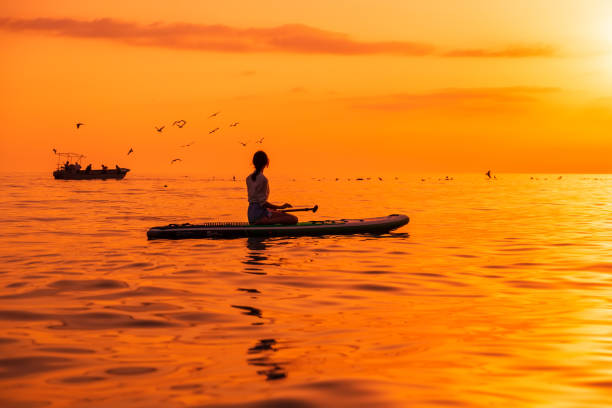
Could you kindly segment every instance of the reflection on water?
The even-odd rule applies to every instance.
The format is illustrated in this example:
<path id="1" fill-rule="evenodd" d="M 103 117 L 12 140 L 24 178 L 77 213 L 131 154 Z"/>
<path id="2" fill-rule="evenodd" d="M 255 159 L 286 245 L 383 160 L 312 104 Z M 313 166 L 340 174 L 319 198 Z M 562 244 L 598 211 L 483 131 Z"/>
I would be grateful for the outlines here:
<path id="1" fill-rule="evenodd" d="M 0 176 L 0 320 L 0 406 L 5 407 L 152 407 L 214 407 L 551 406 L 605 407 L 612 398 L 612 339 L 610 335 L 612 280 L 612 176 L 569 175 L 499 175 L 496 181 L 473 175 L 384 177 L 359 180 L 275 180 L 275 192 L 292 202 L 309 203 L 316 191 L 319 213 L 301 215 L 302 219 L 330 219 L 407 213 L 412 223 L 392 234 L 290 238 L 165 241 L 146 241 L 146 228 L 173 222 L 242 221 L 246 213 L 243 186 L 230 181 L 187 178 L 162 179 L 133 176 L 122 181 L 58 182 L 47 176 Z"/>
<path id="2" fill-rule="evenodd" d="M 265 263 L 269 258 L 265 255 L 266 243 L 267 238 L 257 237 L 251 237 L 246 239 L 246 245 L 249 250 L 246 255 L 246 258 L 243 262 L 246 266 L 244 270 L 246 274 L 265 275 L 265 266 L 268 265 L 280 266 L 280 263 Z"/>
<path id="3" fill-rule="evenodd" d="M 247 359 L 248 364 L 261 368 L 256 373 L 262 375 L 268 380 L 277 380 L 287 378 L 287 371 L 284 369 L 285 363 L 274 361 L 271 355 L 272 353 L 277 351 L 276 344 L 276 340 L 272 339 L 262 339 L 253 347 L 249 348 L 248 353 L 251 354 L 258 354 L 259 356 Z"/>

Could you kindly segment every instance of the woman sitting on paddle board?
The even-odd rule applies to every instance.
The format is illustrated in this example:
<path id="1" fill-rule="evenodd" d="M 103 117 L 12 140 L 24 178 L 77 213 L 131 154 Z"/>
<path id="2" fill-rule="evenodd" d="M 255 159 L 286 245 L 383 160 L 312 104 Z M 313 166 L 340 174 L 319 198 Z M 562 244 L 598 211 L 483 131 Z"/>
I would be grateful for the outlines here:
<path id="1" fill-rule="evenodd" d="M 248 193 L 248 199 L 249 203 L 248 212 L 248 220 L 250 224 L 258 224 L 262 225 L 271 224 L 285 224 L 289 225 L 296 224 L 298 220 L 296 216 L 278 210 L 293 207 L 287 203 L 280 205 L 275 205 L 268 202 L 269 192 L 269 186 L 267 178 L 263 174 L 263 169 L 269 165 L 269 160 L 265 152 L 261 151 L 257 151 L 253 157 L 253 163 L 255 170 L 252 174 L 248 176 L 246 181 Z"/>

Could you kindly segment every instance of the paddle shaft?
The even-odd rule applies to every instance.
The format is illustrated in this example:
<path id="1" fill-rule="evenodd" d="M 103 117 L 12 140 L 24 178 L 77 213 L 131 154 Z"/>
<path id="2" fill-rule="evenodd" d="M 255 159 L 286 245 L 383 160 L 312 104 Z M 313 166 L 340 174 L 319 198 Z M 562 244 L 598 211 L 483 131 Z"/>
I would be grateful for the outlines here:
<path id="1" fill-rule="evenodd" d="M 282 209 L 279 211 L 286 212 L 294 212 L 309 211 L 313 211 L 314 214 L 318 209 L 318 205 L 313 206 L 315 207 L 309 208 L 296 208 Z"/>

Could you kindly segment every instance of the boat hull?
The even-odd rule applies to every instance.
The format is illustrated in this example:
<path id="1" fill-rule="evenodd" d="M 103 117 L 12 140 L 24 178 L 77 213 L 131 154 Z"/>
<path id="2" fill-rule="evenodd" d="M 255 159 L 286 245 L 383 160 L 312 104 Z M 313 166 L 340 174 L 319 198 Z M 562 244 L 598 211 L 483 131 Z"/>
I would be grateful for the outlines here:
<path id="1" fill-rule="evenodd" d="M 120 172 L 115 169 L 103 171 L 102 170 L 98 170 L 82 171 L 74 172 L 62 170 L 57 170 L 53 172 L 54 179 L 67 180 L 89 180 L 100 179 L 104 180 L 109 179 L 123 179 L 130 170 L 131 169 L 121 168 Z"/>
<path id="2" fill-rule="evenodd" d="M 377 234 L 386 233 L 407 224 L 410 218 L 405 215 L 395 214 L 384 217 L 359 219 L 345 219 L 329 221 L 313 221 L 291 225 L 250 225 L 246 223 L 212 223 L 199 225 L 185 224 L 178 225 L 174 224 L 149 229 L 147 233 L 148 240 L 159 239 L 179 239 L 212 238 L 258 237 L 277 236 L 313 236 L 370 233 Z"/>

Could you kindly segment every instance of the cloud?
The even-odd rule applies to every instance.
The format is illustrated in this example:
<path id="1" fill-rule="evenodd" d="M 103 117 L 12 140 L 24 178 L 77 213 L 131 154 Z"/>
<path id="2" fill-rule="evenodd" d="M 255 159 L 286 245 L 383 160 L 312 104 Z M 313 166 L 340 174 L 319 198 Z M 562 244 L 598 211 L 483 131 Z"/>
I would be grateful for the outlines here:
<path id="1" fill-rule="evenodd" d="M 298 86 L 289 90 L 290 93 L 298 94 L 302 94 L 308 92 L 306 88 L 299 86 Z"/>
<path id="2" fill-rule="evenodd" d="M 439 110 L 464 112 L 493 112 L 514 111 L 524 108 L 527 104 L 538 101 L 541 96 L 561 91 L 557 88 L 541 87 L 499 87 L 497 88 L 449 88 L 426 93 L 406 93 L 386 95 L 374 97 L 356 98 L 350 99 L 349 103 L 354 107 L 373 110 L 386 111 Z"/>
<path id="3" fill-rule="evenodd" d="M 474 49 L 462 49 L 452 50 L 442 54 L 443 56 L 448 57 L 489 58 L 515 58 L 538 57 L 553 57 L 558 55 L 557 50 L 550 46 L 544 45 L 539 46 L 513 46 L 498 50 Z"/>
<path id="4" fill-rule="evenodd" d="M 20 19 L 0 18 L 0 29 L 15 32 L 35 32 L 70 38 L 102 39 L 130 45 L 214 52 L 243 53 L 286 53 L 342 55 L 389 55 L 418 57 L 429 56 L 481 58 L 503 57 L 507 58 L 550 57 L 557 55 L 556 49 L 549 46 L 514 46 L 499 50 L 491 50 L 476 48 L 439 51 L 434 45 L 422 42 L 398 41 L 364 41 L 353 39 L 347 34 L 330 31 L 299 24 L 290 24 L 266 28 L 238 28 L 220 24 L 214 25 L 183 23 L 165 23 L 159 22 L 144 24 L 107 18 L 91 20 L 79 20 L 68 18 L 46 18 Z"/>
<path id="5" fill-rule="evenodd" d="M 136 46 L 154 46 L 167 48 L 223 52 L 277 52 L 311 54 L 356 55 L 385 54 L 409 56 L 420 56 L 433 54 L 434 46 L 423 43 L 400 41 L 376 42 L 366 42 L 351 39 L 348 35 L 297 24 L 284 25 L 270 28 L 236 28 L 223 25 L 209 25 L 182 23 L 165 24 L 161 23 L 141 24 L 116 20 L 108 18 L 86 21 L 71 19 L 38 18 L 34 19 L 0 19 L 0 28 L 16 32 L 26 31 L 47 33 L 63 37 L 101 39 L 116 41 Z"/>

